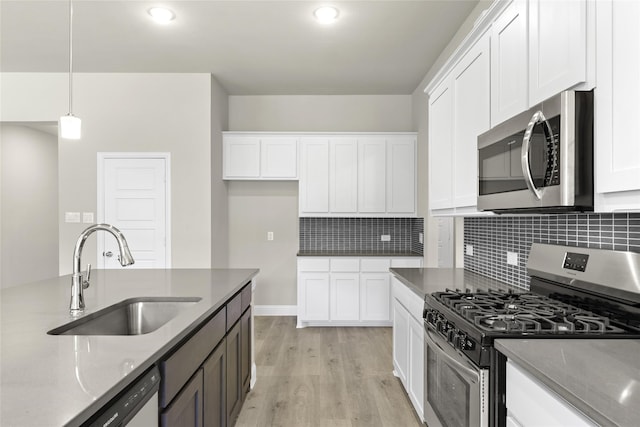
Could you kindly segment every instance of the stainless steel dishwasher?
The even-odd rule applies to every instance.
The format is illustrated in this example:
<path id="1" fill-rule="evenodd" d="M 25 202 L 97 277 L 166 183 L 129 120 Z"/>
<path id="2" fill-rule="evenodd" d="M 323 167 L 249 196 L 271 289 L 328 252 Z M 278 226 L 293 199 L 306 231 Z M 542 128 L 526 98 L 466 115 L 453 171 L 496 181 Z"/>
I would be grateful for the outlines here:
<path id="1" fill-rule="evenodd" d="M 135 427 L 146 427 L 158 425 L 158 393 L 160 381 L 160 375 L 158 367 L 154 366 L 137 379 L 115 398 L 111 401 L 84 425 L 94 427 L 118 427 L 122 426 Z"/>

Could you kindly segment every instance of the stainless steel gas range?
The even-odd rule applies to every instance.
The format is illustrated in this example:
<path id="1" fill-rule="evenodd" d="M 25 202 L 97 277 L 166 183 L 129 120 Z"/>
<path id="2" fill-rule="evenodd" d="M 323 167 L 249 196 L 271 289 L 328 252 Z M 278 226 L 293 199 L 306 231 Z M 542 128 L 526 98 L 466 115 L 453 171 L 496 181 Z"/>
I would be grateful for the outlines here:
<path id="1" fill-rule="evenodd" d="M 424 313 L 425 335 L 425 422 L 430 427 L 451 427 L 504 426 L 506 421 L 505 394 L 505 370 L 506 358 L 493 348 L 494 340 L 508 338 L 550 338 L 569 339 L 592 338 L 640 338 L 640 254 L 634 253 L 541 244 L 532 244 L 526 269 L 531 277 L 529 293 L 515 293 L 492 291 L 468 292 L 453 290 L 426 295 Z"/>

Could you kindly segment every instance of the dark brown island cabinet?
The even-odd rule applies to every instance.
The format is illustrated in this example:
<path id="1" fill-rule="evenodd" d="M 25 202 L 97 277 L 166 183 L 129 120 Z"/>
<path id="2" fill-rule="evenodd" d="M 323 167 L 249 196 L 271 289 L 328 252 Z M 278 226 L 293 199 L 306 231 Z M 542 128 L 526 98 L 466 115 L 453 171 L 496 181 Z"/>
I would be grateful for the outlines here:
<path id="1" fill-rule="evenodd" d="M 161 380 L 160 393 L 160 426 L 165 427 L 218 427 L 235 425 L 239 413 L 250 387 L 251 373 L 251 307 L 252 285 L 250 281 L 195 332 L 170 352 L 160 362 Z"/>

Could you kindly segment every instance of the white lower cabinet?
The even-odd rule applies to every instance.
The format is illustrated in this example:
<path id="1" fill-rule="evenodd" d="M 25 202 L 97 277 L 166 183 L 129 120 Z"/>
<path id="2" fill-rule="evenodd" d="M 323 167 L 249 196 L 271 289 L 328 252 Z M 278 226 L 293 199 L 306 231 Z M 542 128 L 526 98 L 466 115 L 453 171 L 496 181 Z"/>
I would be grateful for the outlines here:
<path id="1" fill-rule="evenodd" d="M 329 318 L 330 294 L 329 273 L 318 273 L 308 272 L 298 275 L 298 301 L 298 316 L 308 320 L 320 320 Z"/>
<path id="2" fill-rule="evenodd" d="M 389 267 L 413 267 L 418 268 L 422 266 L 422 258 L 382 257 L 369 258 L 349 257 L 298 257 L 298 327 L 315 326 L 392 326 L 391 292 Z"/>
<path id="3" fill-rule="evenodd" d="M 424 324 L 422 315 L 424 300 L 396 279 L 392 277 L 393 323 L 393 355 L 394 373 L 401 381 L 420 419 L 424 422 Z"/>
<path id="4" fill-rule="evenodd" d="M 330 276 L 330 297 L 331 295 L 330 319 L 333 320 L 355 321 L 359 320 L 360 302 L 359 273 L 332 273 Z"/>
<path id="5" fill-rule="evenodd" d="M 409 313 L 397 299 L 393 299 L 393 354 L 394 374 L 398 377 L 405 388 L 407 388 L 407 373 L 409 369 Z"/>
<path id="6" fill-rule="evenodd" d="M 389 273 L 360 273 L 361 310 L 360 319 L 368 321 L 388 321 L 390 318 L 390 278 Z"/>
<path id="7" fill-rule="evenodd" d="M 575 409 L 567 402 L 536 379 L 519 366 L 507 360 L 506 386 L 507 426 L 521 427 L 540 426 L 557 426 L 592 427 L 598 425 Z"/>

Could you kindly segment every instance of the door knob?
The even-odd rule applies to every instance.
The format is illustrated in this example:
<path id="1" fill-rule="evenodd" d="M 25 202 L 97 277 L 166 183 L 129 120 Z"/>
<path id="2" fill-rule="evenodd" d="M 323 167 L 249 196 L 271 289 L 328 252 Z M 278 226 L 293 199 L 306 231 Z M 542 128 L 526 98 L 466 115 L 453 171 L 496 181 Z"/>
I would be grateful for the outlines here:
<path id="1" fill-rule="evenodd" d="M 103 256 L 107 257 L 109 258 L 113 256 L 113 253 L 110 251 L 106 251 L 108 252 L 103 252 Z"/>

